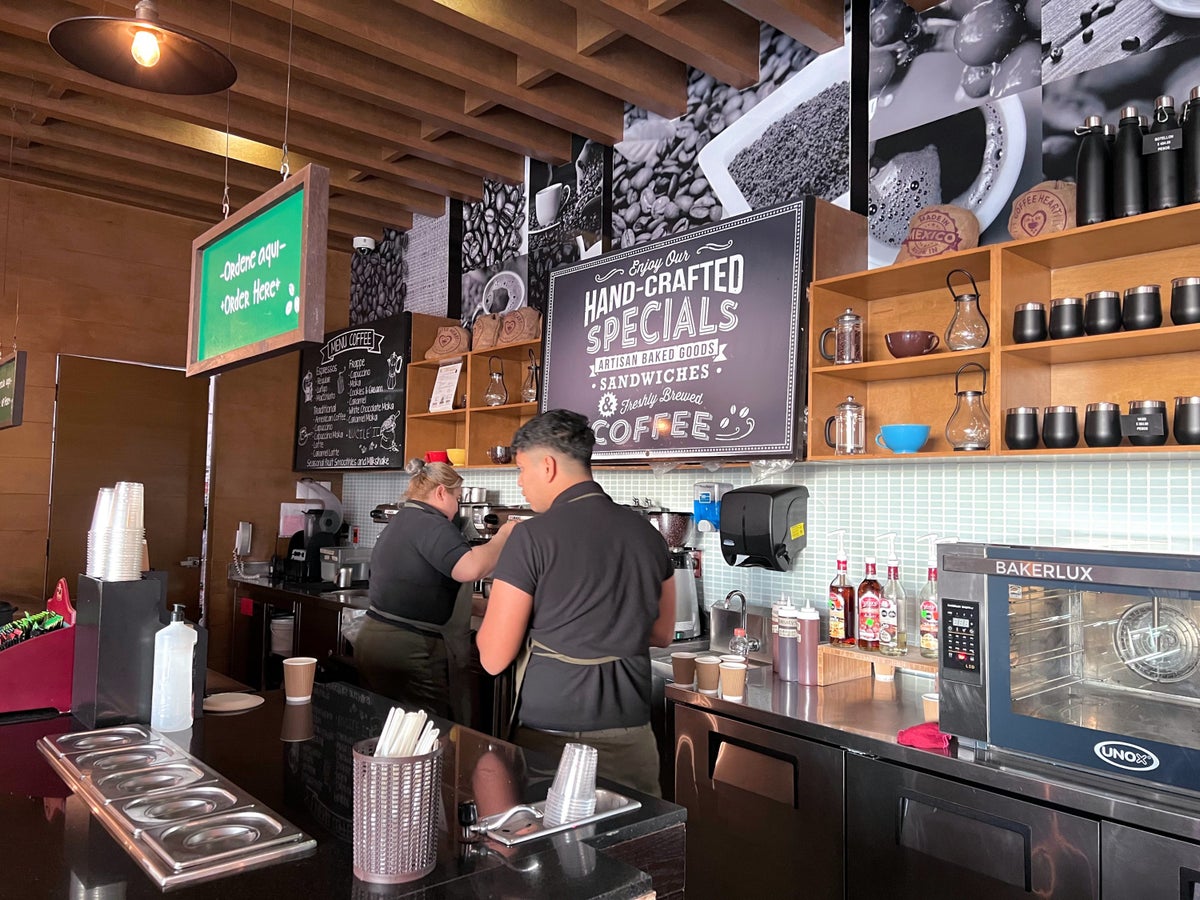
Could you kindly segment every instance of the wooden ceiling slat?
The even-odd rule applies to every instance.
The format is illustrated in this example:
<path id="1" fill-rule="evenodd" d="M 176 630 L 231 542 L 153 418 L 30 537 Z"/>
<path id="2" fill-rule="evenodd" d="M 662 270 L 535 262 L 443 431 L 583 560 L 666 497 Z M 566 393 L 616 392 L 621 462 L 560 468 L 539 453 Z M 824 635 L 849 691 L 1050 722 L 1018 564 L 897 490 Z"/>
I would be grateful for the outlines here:
<path id="1" fill-rule="evenodd" d="M 844 41 L 845 19 L 845 6 L 843 0 L 725 0 L 730 4 L 754 18 L 764 21 L 819 53 L 827 52 L 841 46 Z M 927 0 L 927 5 L 933 5 L 941 0 Z M 915 8 L 915 2 L 908 2 Z"/>
<path id="2" fill-rule="evenodd" d="M 692 0 L 667 13 L 658 14 L 647 11 L 646 0 L 563 0 L 575 9 L 603 19 L 630 36 L 739 89 L 758 82 L 759 48 L 759 23 L 721 0 Z"/>

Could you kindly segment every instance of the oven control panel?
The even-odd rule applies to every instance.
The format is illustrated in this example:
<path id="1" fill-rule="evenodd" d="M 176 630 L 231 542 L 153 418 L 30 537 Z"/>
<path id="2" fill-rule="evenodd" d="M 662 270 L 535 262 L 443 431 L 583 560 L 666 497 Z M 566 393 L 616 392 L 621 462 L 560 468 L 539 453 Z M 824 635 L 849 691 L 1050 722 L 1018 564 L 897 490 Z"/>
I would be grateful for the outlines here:
<path id="1" fill-rule="evenodd" d="M 980 659 L 980 605 L 976 602 L 944 599 L 942 612 L 943 630 L 943 639 L 941 644 L 943 668 L 971 672 L 978 672 Z"/>

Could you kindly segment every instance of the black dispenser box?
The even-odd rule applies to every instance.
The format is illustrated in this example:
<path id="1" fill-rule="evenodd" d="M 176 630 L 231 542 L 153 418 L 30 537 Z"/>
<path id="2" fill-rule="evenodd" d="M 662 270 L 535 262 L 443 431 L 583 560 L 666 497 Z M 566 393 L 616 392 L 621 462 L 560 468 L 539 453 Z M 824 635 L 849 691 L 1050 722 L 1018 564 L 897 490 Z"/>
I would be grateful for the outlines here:
<path id="1" fill-rule="evenodd" d="M 171 620 L 166 605 L 166 572 L 149 572 L 139 581 L 104 581 L 80 574 L 76 597 L 75 656 L 72 686 L 72 715 L 90 729 L 137 722 L 149 724 L 151 715 L 155 635 Z M 193 717 L 201 716 L 207 665 L 207 631 L 196 626 L 198 638 L 193 661 Z"/>
<path id="2" fill-rule="evenodd" d="M 805 548 L 807 541 L 806 525 L 808 492 L 804 486 L 794 485 L 773 486 L 766 485 L 737 488 L 722 495 L 720 514 L 720 539 L 722 554 L 727 564 L 734 566 L 763 568 L 778 571 L 790 571 L 796 555 Z"/>

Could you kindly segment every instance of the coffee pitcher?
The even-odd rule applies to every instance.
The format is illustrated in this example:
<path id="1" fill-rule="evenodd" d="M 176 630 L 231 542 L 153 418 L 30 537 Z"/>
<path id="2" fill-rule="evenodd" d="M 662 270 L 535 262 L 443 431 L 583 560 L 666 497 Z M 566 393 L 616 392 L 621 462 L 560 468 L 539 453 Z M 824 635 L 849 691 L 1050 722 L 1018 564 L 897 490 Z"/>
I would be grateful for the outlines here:
<path id="1" fill-rule="evenodd" d="M 822 357 L 838 365 L 864 362 L 863 349 L 863 319 L 848 307 L 835 321 L 835 325 L 825 329 L 821 335 L 819 346 Z M 834 339 L 834 349 L 831 354 L 826 347 L 827 339 L 831 335 Z"/>
<path id="2" fill-rule="evenodd" d="M 848 396 L 844 402 L 837 405 L 835 414 L 826 420 L 824 432 L 826 443 L 839 455 L 860 455 L 865 453 L 865 410 L 862 404 L 856 402 L 852 396 Z"/>

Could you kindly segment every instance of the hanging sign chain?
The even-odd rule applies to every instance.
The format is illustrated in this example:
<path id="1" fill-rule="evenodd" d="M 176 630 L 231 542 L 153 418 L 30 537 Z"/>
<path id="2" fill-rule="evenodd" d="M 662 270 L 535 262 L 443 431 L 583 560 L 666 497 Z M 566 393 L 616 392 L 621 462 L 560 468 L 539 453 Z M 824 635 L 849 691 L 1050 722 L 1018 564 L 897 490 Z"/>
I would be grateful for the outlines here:
<path id="1" fill-rule="evenodd" d="M 231 87 L 226 89 L 226 122 L 223 193 L 221 205 L 223 218 L 228 218 L 230 211 L 229 166 L 230 120 Z M 227 44 L 227 59 L 232 57 L 233 0 L 230 0 L 229 8 Z"/>
<path id="2" fill-rule="evenodd" d="M 290 176 L 287 139 L 290 110 L 290 89 L 292 73 L 293 36 L 294 22 L 294 10 L 295 2 L 292 0 L 289 17 L 288 56 L 285 95 L 285 115 L 283 139 L 281 148 L 282 152 L 280 173 L 284 181 Z"/>
<path id="3" fill-rule="evenodd" d="M 14 188 L 12 173 L 14 161 L 15 135 L 18 125 L 16 115 L 16 106 L 12 105 L 10 109 L 13 122 L 13 127 L 10 133 L 10 141 L 8 159 L 8 178 L 4 235 L 4 266 L 2 282 L 0 282 L 0 299 L 7 296 L 7 276 L 11 254 L 11 249 L 8 244 L 9 230 L 9 222 L 11 215 L 12 196 Z M 13 329 L 12 350 L 15 355 L 17 351 L 17 343 L 19 316 L 20 290 L 20 282 L 18 278 L 16 290 Z"/>

